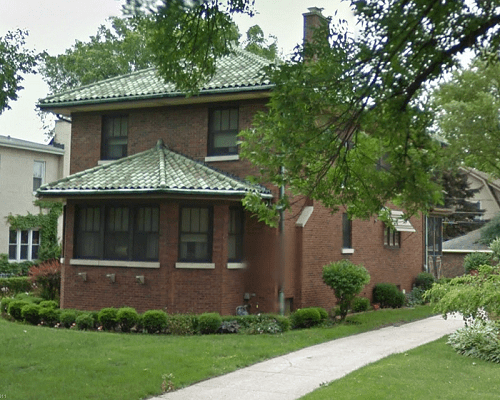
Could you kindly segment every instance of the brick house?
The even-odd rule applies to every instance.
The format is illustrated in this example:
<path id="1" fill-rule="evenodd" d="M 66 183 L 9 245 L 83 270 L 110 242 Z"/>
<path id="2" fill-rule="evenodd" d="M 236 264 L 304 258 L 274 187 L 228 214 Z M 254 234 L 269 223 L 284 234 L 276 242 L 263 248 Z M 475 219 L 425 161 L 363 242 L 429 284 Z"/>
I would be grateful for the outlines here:
<path id="1" fill-rule="evenodd" d="M 131 306 L 138 310 L 163 309 L 169 312 L 195 312 L 216 311 L 222 314 L 234 314 L 237 306 L 248 304 L 251 312 L 277 312 L 279 308 L 279 291 L 284 293 L 286 308 L 290 310 L 310 306 L 332 307 L 335 300 L 331 289 L 322 282 L 322 268 L 327 263 L 345 258 L 364 265 L 371 273 L 371 282 L 362 295 L 370 297 L 374 283 L 390 281 L 408 292 L 424 263 L 423 219 L 401 220 L 401 211 L 394 210 L 395 232 L 376 219 L 365 221 L 349 221 L 343 212 L 333 214 L 318 202 L 304 199 L 286 214 L 283 241 L 278 230 L 264 225 L 241 207 L 241 198 L 251 190 L 272 202 L 278 195 L 278 188 L 253 186 L 244 179 L 256 170 L 238 155 L 237 135 L 239 131 L 250 127 L 255 113 L 265 109 L 273 84 L 259 75 L 266 61 L 242 50 L 220 60 L 214 78 L 201 88 L 199 95 L 186 98 L 171 85 L 164 83 L 151 68 L 50 96 L 39 103 L 41 109 L 68 116 L 72 119 L 71 176 L 43 186 L 38 192 L 40 197 L 59 199 L 65 203 L 65 222 L 61 300 L 61 307 L 95 310 L 107 306 Z"/>

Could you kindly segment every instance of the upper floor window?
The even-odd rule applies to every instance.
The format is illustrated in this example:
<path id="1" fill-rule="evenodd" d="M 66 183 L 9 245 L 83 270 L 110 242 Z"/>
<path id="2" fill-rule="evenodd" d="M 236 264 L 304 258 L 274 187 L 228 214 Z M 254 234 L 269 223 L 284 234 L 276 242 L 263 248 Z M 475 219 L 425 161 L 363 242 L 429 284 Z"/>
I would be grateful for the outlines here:
<path id="1" fill-rule="evenodd" d="M 389 226 L 385 226 L 384 229 L 384 245 L 388 247 L 395 248 L 399 248 L 401 244 L 401 236 L 400 232 L 395 229 L 394 228 Z"/>
<path id="2" fill-rule="evenodd" d="M 9 235 L 9 260 L 18 262 L 23 261 L 32 261 L 37 259 L 40 242 L 40 235 L 38 230 L 33 230 L 10 230 Z"/>
<path id="3" fill-rule="evenodd" d="M 239 115 L 238 108 L 225 108 L 221 109 L 214 109 L 210 111 L 209 120 L 208 156 L 225 155 L 232 155 L 238 153 L 237 137 L 238 135 L 238 123 Z"/>
<path id="4" fill-rule="evenodd" d="M 121 158 L 127 156 L 128 134 L 128 116 L 104 116 L 102 124 L 102 136 L 101 155 L 101 159 L 106 160 L 112 160 Z"/>
<path id="5" fill-rule="evenodd" d="M 40 187 L 44 184 L 45 178 L 45 162 L 43 161 L 34 161 L 33 168 L 33 190 L 34 192 Z"/>
<path id="6" fill-rule="evenodd" d="M 180 215 L 179 257 L 179 261 L 192 262 L 211 262 L 212 254 L 212 213 L 210 208 L 206 207 L 182 207 Z"/>
<path id="7" fill-rule="evenodd" d="M 233 262 L 239 262 L 243 260 L 244 256 L 243 249 L 244 217 L 244 213 L 242 207 L 236 207 L 234 208 L 230 208 L 229 229 L 228 244 L 228 261 Z"/>
<path id="8" fill-rule="evenodd" d="M 352 247 L 352 222 L 349 218 L 348 214 L 343 212 L 342 217 L 342 239 L 343 237 L 342 248 L 345 249 L 351 249 Z"/>

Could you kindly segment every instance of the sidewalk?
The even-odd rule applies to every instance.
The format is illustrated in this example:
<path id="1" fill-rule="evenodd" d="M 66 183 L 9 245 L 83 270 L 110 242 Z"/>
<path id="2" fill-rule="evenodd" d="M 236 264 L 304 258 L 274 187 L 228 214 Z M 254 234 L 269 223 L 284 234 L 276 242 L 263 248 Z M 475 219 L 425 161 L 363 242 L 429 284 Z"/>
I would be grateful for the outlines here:
<path id="1" fill-rule="evenodd" d="M 440 315 L 399 326 L 392 326 L 335 340 L 310 347 L 241 369 L 225 375 L 204 381 L 174 392 L 155 397 L 148 400 L 195 400 L 200 399 L 227 400 L 293 400 L 315 390 L 322 384 L 338 379 L 363 366 L 395 353 L 400 353 L 438 339 L 465 325 L 461 317 L 450 317 L 445 321 Z"/>

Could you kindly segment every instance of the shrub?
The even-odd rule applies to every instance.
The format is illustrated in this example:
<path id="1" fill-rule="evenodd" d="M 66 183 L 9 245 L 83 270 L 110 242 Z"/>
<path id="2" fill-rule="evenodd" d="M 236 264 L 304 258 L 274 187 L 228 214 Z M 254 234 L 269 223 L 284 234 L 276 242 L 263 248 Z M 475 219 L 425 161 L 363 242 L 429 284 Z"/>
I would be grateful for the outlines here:
<path id="1" fill-rule="evenodd" d="M 355 297 L 353 300 L 352 304 L 352 308 L 353 312 L 363 312 L 368 310 L 370 306 L 370 301 L 368 298 L 364 297 Z"/>
<path id="2" fill-rule="evenodd" d="M 37 285 L 41 290 L 41 295 L 44 299 L 53 300 L 59 297 L 61 280 L 61 265 L 59 261 L 55 259 L 45 261 L 40 264 L 29 269 L 29 277 L 32 283 Z"/>
<path id="3" fill-rule="evenodd" d="M 286 332 L 290 330 L 291 326 L 291 322 L 289 318 L 285 316 L 278 315 L 274 315 L 273 317 L 276 321 L 279 326 L 280 326 L 281 332 Z M 325 311 L 326 315 L 326 320 L 328 317 L 328 313 L 327 315 L 326 310 L 322 309 Z"/>
<path id="4" fill-rule="evenodd" d="M 130 332 L 131 328 L 137 323 L 138 318 L 138 314 L 134 308 L 128 307 L 123 307 L 118 310 L 116 314 L 116 320 L 120 327 L 123 332 Z"/>
<path id="5" fill-rule="evenodd" d="M 303 328 L 307 328 L 311 327 L 320 323 L 321 319 L 321 315 L 316 307 L 308 308 L 299 309 L 292 313 L 290 317 L 292 326 L 298 329 Z"/>
<path id="6" fill-rule="evenodd" d="M 79 330 L 86 330 L 93 329 L 95 322 L 91 312 L 83 312 L 77 316 L 75 321 L 76 325 Z"/>
<path id="7" fill-rule="evenodd" d="M 44 300 L 46 301 L 41 301 L 39 305 L 43 308 L 51 308 L 55 309 L 60 307 L 59 306 L 57 302 L 52 300 Z"/>
<path id="8" fill-rule="evenodd" d="M 8 313 L 16 320 L 20 321 L 23 319 L 22 316 L 21 311 L 22 307 L 30 303 L 26 301 L 22 300 L 14 300 L 9 303 L 8 309 Z"/>
<path id="9" fill-rule="evenodd" d="M 320 322 L 322 322 L 328 319 L 328 314 L 326 310 L 324 308 L 320 307 L 315 307 L 314 306 L 320 315 Z"/>
<path id="10" fill-rule="evenodd" d="M 15 299 L 7 297 L 6 297 L 4 299 L 3 297 L 1 301 L 0 302 L 0 309 L 1 313 L 7 313 L 8 311 L 8 307 L 10 303 L 11 302 Z"/>
<path id="11" fill-rule="evenodd" d="M 19 277 L 15 276 L 16 277 L 4 278 L 0 278 L 0 288 L 5 288 L 2 293 L 6 292 L 10 294 L 10 295 L 14 295 L 19 293 L 28 292 L 32 290 L 32 286 L 31 282 L 28 278 L 23 276 Z"/>
<path id="12" fill-rule="evenodd" d="M 167 324 L 167 332 L 174 335 L 192 335 L 196 332 L 198 321 L 197 316 L 189 314 L 177 314 L 173 315 L 168 315 Z"/>
<path id="13" fill-rule="evenodd" d="M 399 290 L 395 284 L 389 283 L 380 283 L 376 284 L 373 290 L 373 299 L 374 303 L 379 303 L 381 308 L 399 308 L 403 306 L 405 302 L 405 295 L 401 292 Z"/>
<path id="14" fill-rule="evenodd" d="M 21 315 L 22 319 L 31 324 L 36 325 L 40 323 L 40 317 L 39 313 L 40 307 L 39 305 L 35 304 L 28 303 L 21 308 Z"/>
<path id="15" fill-rule="evenodd" d="M 235 320 L 228 320 L 230 321 L 225 320 L 227 321 L 222 321 L 221 325 L 218 331 L 218 333 L 226 334 L 237 333 L 238 333 L 241 327 L 239 323 Z"/>
<path id="16" fill-rule="evenodd" d="M 60 310 L 55 308 L 44 307 L 40 307 L 39 313 L 40 319 L 44 324 L 49 326 L 53 326 L 59 321 L 60 315 Z"/>
<path id="17" fill-rule="evenodd" d="M 198 329 L 200 333 L 205 334 L 209 334 L 216 333 L 219 329 L 222 323 L 222 317 L 217 313 L 202 313 L 198 318 Z"/>
<path id="18" fill-rule="evenodd" d="M 500 363 L 500 344 L 498 327 L 492 322 L 484 322 L 477 319 L 471 326 L 467 326 L 458 330 L 450 335 L 447 343 L 451 345 L 458 353 L 467 356 L 477 358 L 496 363 Z"/>
<path id="19" fill-rule="evenodd" d="M 415 286 L 424 290 L 429 290 L 436 281 L 435 277 L 430 273 L 424 272 L 420 272 L 417 276 L 415 280 Z"/>
<path id="20" fill-rule="evenodd" d="M 410 307 L 413 307 L 417 305 L 421 305 L 425 304 L 425 301 L 424 296 L 425 290 L 419 287 L 414 287 L 411 292 L 409 292 L 406 296 L 406 305 Z"/>
<path id="21" fill-rule="evenodd" d="M 60 323 L 66 328 L 71 328 L 72 324 L 76 322 L 77 316 L 77 311 L 75 310 L 70 309 L 66 309 L 61 311 L 59 319 Z"/>
<path id="22" fill-rule="evenodd" d="M 471 253 L 467 254 L 464 258 L 464 262 L 463 266 L 464 266 L 465 273 L 469 274 L 472 270 L 478 270 L 480 265 L 491 265 L 492 259 L 492 255 L 488 253 L 480 252 Z"/>
<path id="23" fill-rule="evenodd" d="M 222 317 L 223 325 L 229 330 L 234 330 L 234 326 L 239 325 L 238 331 L 250 334 L 265 333 L 280 333 L 290 330 L 291 324 L 289 317 L 273 314 L 249 314 L 251 315 L 237 316 L 228 316 Z M 219 331 L 225 333 L 222 325 Z"/>
<path id="24" fill-rule="evenodd" d="M 367 270 L 361 265 L 352 264 L 349 260 L 340 260 L 340 261 L 328 264 L 323 269 L 323 281 L 333 289 L 338 304 L 340 308 L 340 316 L 342 320 L 346 317 L 348 311 L 355 296 L 360 293 L 364 286 L 370 282 L 370 276 Z"/>
<path id="25" fill-rule="evenodd" d="M 109 308 L 104 308 L 99 311 L 98 314 L 98 320 L 101 325 L 102 325 L 103 329 L 110 331 L 115 329 L 118 323 L 117 318 L 117 309 L 112 307 L 107 307 Z"/>
<path id="26" fill-rule="evenodd" d="M 148 310 L 143 314 L 142 319 L 142 323 L 145 330 L 149 333 L 155 333 L 164 331 L 167 326 L 167 319 L 168 321 L 167 315 L 164 311 L 160 310 Z"/>
<path id="27" fill-rule="evenodd" d="M 30 293 L 19 293 L 13 297 L 17 300 L 20 300 L 35 304 L 39 304 L 44 300 L 40 297 L 34 296 Z"/>

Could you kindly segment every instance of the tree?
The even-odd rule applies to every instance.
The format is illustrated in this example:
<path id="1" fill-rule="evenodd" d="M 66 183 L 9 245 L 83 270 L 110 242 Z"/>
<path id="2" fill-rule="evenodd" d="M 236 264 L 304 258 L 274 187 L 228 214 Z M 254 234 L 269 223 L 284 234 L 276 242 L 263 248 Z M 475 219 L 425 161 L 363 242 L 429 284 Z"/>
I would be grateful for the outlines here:
<path id="1" fill-rule="evenodd" d="M 5 109 L 10 109 L 9 102 L 17 100 L 19 91 L 23 89 L 21 85 L 23 78 L 23 74 L 33 73 L 39 59 L 39 55 L 32 51 L 25 48 L 25 39 L 27 35 L 27 31 L 17 30 L 13 32 L 8 32 L 4 37 L 0 37 L 0 115 Z"/>
<path id="2" fill-rule="evenodd" d="M 243 44 L 244 49 L 255 54 L 272 61 L 276 60 L 278 56 L 277 44 L 277 40 L 275 36 L 270 36 L 266 39 L 264 33 L 259 25 L 254 25 L 249 28 L 246 34 L 246 40 Z M 271 39 L 273 41 L 269 43 Z"/>
<path id="3" fill-rule="evenodd" d="M 500 178 L 500 155 L 498 148 L 500 141 L 500 121 L 499 117 L 500 101 L 500 63 L 496 61 L 486 61 L 476 57 L 470 68 L 455 71 L 450 81 L 443 84 L 434 92 L 435 103 L 439 132 L 449 144 L 449 151 L 466 165 L 491 174 Z"/>
<path id="4" fill-rule="evenodd" d="M 89 42 L 76 41 L 74 45 L 63 54 L 55 56 L 44 54 L 44 61 L 41 72 L 51 91 L 55 92 L 73 88 L 152 66 L 151 60 L 152 55 L 146 45 L 144 26 L 144 17 L 124 18 L 110 17 L 111 28 L 104 25 L 100 26 L 95 36 L 91 36 Z"/>

